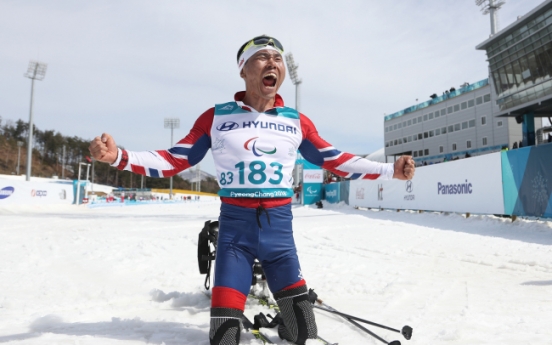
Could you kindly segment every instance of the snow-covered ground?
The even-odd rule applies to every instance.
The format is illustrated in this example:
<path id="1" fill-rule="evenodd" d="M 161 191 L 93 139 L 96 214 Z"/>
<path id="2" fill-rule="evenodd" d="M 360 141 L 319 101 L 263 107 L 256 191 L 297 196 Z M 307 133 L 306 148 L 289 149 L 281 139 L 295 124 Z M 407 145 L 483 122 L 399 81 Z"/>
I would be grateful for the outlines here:
<path id="1" fill-rule="evenodd" d="M 308 283 L 326 303 L 339 310 L 399 329 L 404 325 L 413 326 L 413 340 L 407 341 L 399 334 L 368 326 L 376 333 L 389 341 L 400 340 L 402 344 L 552 344 L 552 222 L 519 220 L 515 222 L 490 216 L 473 216 L 467 219 L 459 215 L 357 210 L 345 205 L 325 205 L 324 209 L 295 205 L 294 231 L 304 275 Z M 197 265 L 197 238 L 204 221 L 217 219 L 219 202 L 205 202 L 94 209 L 72 206 L 9 206 L 0 210 L 0 344 L 208 344 L 209 300 L 202 291 L 204 276 L 199 275 Z M 341 344 L 382 344 L 335 316 L 316 311 L 320 336 Z M 248 301 L 246 313 L 251 316 L 266 309 Z M 259 344 L 250 334 L 242 334 L 242 344 Z M 266 330 L 276 343 L 283 344 L 271 330 Z"/>

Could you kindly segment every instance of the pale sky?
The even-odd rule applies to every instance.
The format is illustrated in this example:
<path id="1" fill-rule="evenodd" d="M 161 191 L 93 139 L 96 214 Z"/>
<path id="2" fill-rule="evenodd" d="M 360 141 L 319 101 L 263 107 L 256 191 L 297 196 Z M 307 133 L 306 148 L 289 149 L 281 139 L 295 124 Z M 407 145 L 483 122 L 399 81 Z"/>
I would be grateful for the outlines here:
<path id="1" fill-rule="evenodd" d="M 429 99 L 430 95 L 467 82 L 473 83 L 488 77 L 485 52 L 475 50 L 475 46 L 487 39 L 490 33 L 490 16 L 483 16 L 474 1 L 405 0 L 392 2 L 368 0 L 316 1 L 221 0 L 205 1 L 133 0 L 109 1 L 43 0 L 0 0 L 0 116 L 3 121 L 29 120 L 30 80 L 24 77 L 30 59 L 48 63 L 46 78 L 35 85 L 34 123 L 42 130 L 53 129 L 65 135 L 90 139 L 104 132 L 112 133 L 118 145 L 134 151 L 169 148 L 171 131 L 164 128 L 164 117 L 180 117 L 181 127 L 173 132 L 175 141 L 185 136 L 198 116 L 213 105 L 233 100 L 234 93 L 245 88 L 236 66 L 236 54 L 239 47 L 254 36 L 265 34 L 279 38 L 287 52 L 293 53 L 302 81 L 300 110 L 314 121 L 322 137 L 342 151 L 365 155 L 383 147 L 383 116 Z M 509 0 L 499 12 L 500 27 L 504 28 L 540 4 L 541 0 Z M 295 103 L 295 89 L 288 77 L 279 91 L 286 104 L 293 107 Z M 202 169 L 214 175 L 214 167 L 210 152 L 202 163 Z"/>

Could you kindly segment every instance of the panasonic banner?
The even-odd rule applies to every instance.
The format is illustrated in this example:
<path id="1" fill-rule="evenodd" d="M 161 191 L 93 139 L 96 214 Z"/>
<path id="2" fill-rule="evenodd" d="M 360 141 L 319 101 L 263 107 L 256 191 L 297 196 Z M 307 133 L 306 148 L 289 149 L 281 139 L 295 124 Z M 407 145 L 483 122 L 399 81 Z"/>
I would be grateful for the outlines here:
<path id="1" fill-rule="evenodd" d="M 303 169 L 303 204 L 307 205 L 316 203 L 322 199 L 322 189 L 324 188 L 322 184 L 323 180 L 323 169 Z"/>
<path id="2" fill-rule="evenodd" d="M 356 180 L 350 182 L 349 204 L 353 206 L 379 208 L 458 212 L 463 213 L 504 214 L 501 160 L 501 153 L 496 153 L 417 168 L 413 179 L 409 181 L 393 180 Z"/>
<path id="3" fill-rule="evenodd" d="M 72 202 L 73 192 L 72 184 L 62 183 L 32 182 L 4 179 L 0 179 L 0 205 L 17 204 L 69 204 Z"/>

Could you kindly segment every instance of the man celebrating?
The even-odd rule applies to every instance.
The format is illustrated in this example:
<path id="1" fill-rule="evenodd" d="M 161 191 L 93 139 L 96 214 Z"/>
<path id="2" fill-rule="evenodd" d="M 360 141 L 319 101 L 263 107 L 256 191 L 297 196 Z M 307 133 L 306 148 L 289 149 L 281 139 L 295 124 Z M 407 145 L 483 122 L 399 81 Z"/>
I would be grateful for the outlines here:
<path id="1" fill-rule="evenodd" d="M 214 159 L 220 191 L 221 207 L 209 336 L 211 345 L 238 344 L 240 337 L 240 321 L 252 279 L 252 268 L 255 258 L 261 262 L 270 289 L 280 308 L 284 324 L 279 327 L 279 337 L 300 345 L 318 335 L 312 306 L 308 300 L 308 290 L 301 271 L 293 237 L 291 205 L 293 179 L 292 174 L 298 150 L 308 161 L 343 177 L 354 179 L 412 179 L 416 167 L 411 157 L 403 156 L 393 164 L 376 163 L 338 150 L 321 138 L 311 120 L 294 109 L 286 107 L 277 91 L 285 79 L 284 48 L 277 39 L 265 35 L 256 37 L 242 45 L 238 51 L 237 62 L 240 75 L 245 81 L 245 91 L 235 93 L 234 101 L 216 105 L 205 112 L 197 119 L 189 134 L 168 150 L 137 152 L 118 149 L 112 137 L 105 133 L 91 141 L 90 151 L 95 159 L 109 163 L 119 169 L 153 177 L 170 177 L 200 162 L 210 148 Z"/>

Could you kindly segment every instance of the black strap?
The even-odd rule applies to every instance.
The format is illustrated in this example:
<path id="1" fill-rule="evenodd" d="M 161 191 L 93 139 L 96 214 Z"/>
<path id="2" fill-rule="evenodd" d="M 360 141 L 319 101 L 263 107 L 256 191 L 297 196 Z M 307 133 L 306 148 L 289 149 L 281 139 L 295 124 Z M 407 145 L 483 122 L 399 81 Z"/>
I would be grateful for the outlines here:
<path id="1" fill-rule="evenodd" d="M 261 220 L 260 222 L 260 217 L 264 211 L 265 215 L 266 213 L 268 223 L 270 227 L 270 219 L 269 215 L 268 210 L 263 207 L 264 206 L 258 206 L 256 210 L 256 215 L 257 223 L 260 229 L 262 229 Z"/>

